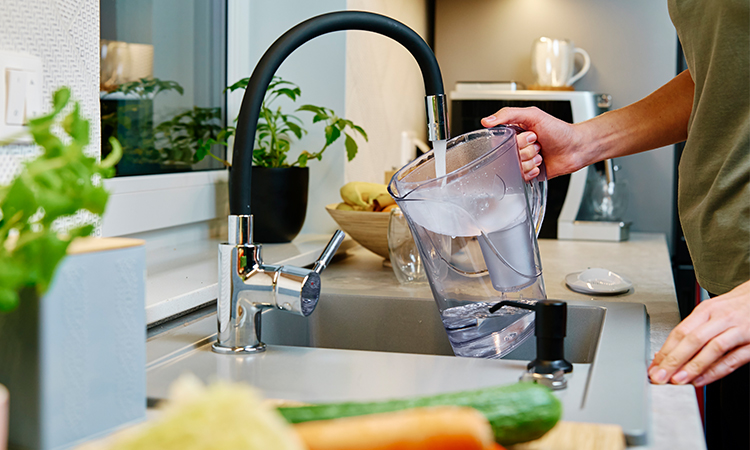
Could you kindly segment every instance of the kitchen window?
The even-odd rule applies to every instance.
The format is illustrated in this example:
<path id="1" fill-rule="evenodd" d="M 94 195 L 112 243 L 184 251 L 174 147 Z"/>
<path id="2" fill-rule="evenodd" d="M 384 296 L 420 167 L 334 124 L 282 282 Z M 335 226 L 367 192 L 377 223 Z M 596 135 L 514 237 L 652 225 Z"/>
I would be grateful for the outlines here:
<path id="1" fill-rule="evenodd" d="M 100 81 L 102 157 L 111 151 L 109 137 L 115 136 L 123 145 L 123 157 L 116 169 L 116 178 L 105 181 L 112 195 L 110 206 L 102 224 L 102 234 L 106 236 L 130 235 L 211 220 L 225 213 L 227 173 L 222 163 L 208 156 L 197 162 L 196 152 L 200 141 L 213 137 L 226 122 L 226 100 L 223 91 L 226 85 L 226 2 L 211 0 L 100 0 Z M 225 158 L 224 147 L 214 146 L 213 153 Z"/>

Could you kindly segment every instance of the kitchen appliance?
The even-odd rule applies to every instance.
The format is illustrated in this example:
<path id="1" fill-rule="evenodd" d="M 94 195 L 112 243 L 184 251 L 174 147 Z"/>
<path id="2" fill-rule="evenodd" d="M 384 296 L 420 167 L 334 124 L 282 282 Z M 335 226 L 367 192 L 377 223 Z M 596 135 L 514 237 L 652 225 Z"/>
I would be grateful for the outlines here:
<path id="1" fill-rule="evenodd" d="M 562 87 L 571 86 L 588 72 L 590 66 L 590 58 L 587 52 L 581 48 L 575 47 L 574 43 L 567 39 L 553 39 L 546 37 L 541 37 L 534 42 L 531 55 L 532 71 L 536 79 L 536 85 L 546 87 Z M 583 59 L 583 64 L 580 70 L 574 74 L 574 63 L 576 55 L 581 55 Z"/>
<path id="2" fill-rule="evenodd" d="M 492 83 L 458 83 L 450 96 L 450 121 L 452 132 L 456 135 L 480 128 L 482 118 L 490 115 L 504 107 L 536 107 L 560 119 L 570 123 L 582 122 L 609 110 L 612 102 L 610 95 L 584 91 L 516 90 L 502 90 L 492 89 Z M 584 194 L 592 192 L 591 184 L 602 178 L 607 165 L 606 161 L 582 169 L 572 174 L 557 177 L 548 181 L 548 192 L 546 218 L 539 233 L 539 238 L 616 241 L 628 240 L 630 223 L 619 220 L 606 220 L 595 215 L 590 198 L 584 198 Z"/>
<path id="3" fill-rule="evenodd" d="M 389 190 L 407 219 L 425 267 L 432 291 L 453 349 L 457 356 L 499 358 L 510 352 L 533 333 L 533 314 L 519 308 L 504 308 L 491 313 L 490 307 L 502 300 L 536 301 L 546 299 L 536 235 L 544 216 L 547 183 L 536 179 L 529 183 L 523 182 L 514 127 L 499 126 L 491 129 L 483 129 L 455 137 L 447 142 L 444 158 L 445 175 L 437 176 L 441 156 L 434 149 L 399 170 L 391 179 Z"/>

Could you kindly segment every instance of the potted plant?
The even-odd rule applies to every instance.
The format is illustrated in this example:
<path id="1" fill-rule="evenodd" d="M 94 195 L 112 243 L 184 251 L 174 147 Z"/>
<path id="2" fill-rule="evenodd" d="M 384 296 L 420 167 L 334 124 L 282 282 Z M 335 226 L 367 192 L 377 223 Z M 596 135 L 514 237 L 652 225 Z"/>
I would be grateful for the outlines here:
<path id="1" fill-rule="evenodd" d="M 87 249 L 82 251 L 80 238 L 95 232 L 96 216 L 102 215 L 109 197 L 100 180 L 114 174 L 114 166 L 121 154 L 119 142 L 110 140 L 112 151 L 102 162 L 83 153 L 89 142 L 89 122 L 81 117 L 78 103 L 69 108 L 70 90 L 63 88 L 54 93 L 52 112 L 29 121 L 28 128 L 42 152 L 37 158 L 24 163 L 18 176 L 8 185 L 0 188 L 0 381 L 10 391 L 10 448 L 48 449 L 69 447 L 75 442 L 145 417 L 145 250 L 141 242 L 132 240 L 111 241 L 101 240 L 86 241 Z M 57 137 L 56 129 L 64 129 L 65 137 Z M 78 247 L 77 254 L 69 256 L 72 247 Z"/>
<path id="2" fill-rule="evenodd" d="M 107 156 L 112 149 L 109 140 L 110 136 L 116 138 L 121 144 L 123 155 L 116 168 L 117 175 L 136 175 L 162 173 L 162 168 L 159 163 L 160 153 L 155 144 L 153 99 L 163 93 L 173 91 L 183 95 L 184 89 L 177 82 L 155 78 L 143 79 L 121 84 L 101 97 L 102 155 Z"/>
<path id="3" fill-rule="evenodd" d="M 221 107 L 199 107 L 195 106 L 190 110 L 184 111 L 154 127 L 155 146 L 159 155 L 159 163 L 164 167 L 170 168 L 169 172 L 184 171 L 191 170 L 191 165 L 199 161 L 197 157 L 201 142 L 216 138 L 221 129 Z"/>
<path id="4" fill-rule="evenodd" d="M 155 125 L 153 103 L 154 98 L 162 93 L 173 91 L 183 96 L 184 88 L 177 81 L 163 80 L 156 78 L 144 78 L 139 80 L 122 84 L 103 96 L 101 103 L 102 125 L 102 154 L 107 155 L 111 149 L 107 138 L 117 137 L 123 148 L 123 157 L 115 169 L 119 175 L 134 175 L 181 172 L 190 171 L 195 162 L 200 140 L 215 139 L 221 129 L 221 107 L 194 107 Z"/>
<path id="5" fill-rule="evenodd" d="M 339 117 L 329 108 L 307 104 L 301 106 L 295 111 L 313 113 L 312 124 L 322 123 L 324 127 L 324 141 L 319 151 L 302 150 L 294 161 L 288 157 L 295 142 L 308 132 L 303 127 L 303 123 L 297 116 L 288 113 L 274 103 L 281 98 L 287 98 L 296 103 L 301 95 L 301 89 L 295 84 L 275 76 L 269 86 L 263 102 L 255 136 L 251 193 L 251 200 L 254 217 L 254 235 L 257 242 L 271 243 L 290 242 L 301 230 L 306 214 L 309 179 L 308 163 L 313 160 L 321 160 L 326 150 L 343 135 L 347 158 L 350 162 L 357 154 L 358 146 L 353 136 L 358 134 L 367 141 L 367 135 L 364 129 L 350 120 Z M 228 140 L 235 132 L 234 127 L 228 126 L 217 134 L 217 138 L 203 141 L 197 155 L 198 160 L 208 155 L 229 165 L 226 161 L 211 152 L 211 146 L 217 144 L 228 146 Z M 246 88 L 250 78 L 245 78 L 228 87 L 225 91 L 233 91 Z"/>

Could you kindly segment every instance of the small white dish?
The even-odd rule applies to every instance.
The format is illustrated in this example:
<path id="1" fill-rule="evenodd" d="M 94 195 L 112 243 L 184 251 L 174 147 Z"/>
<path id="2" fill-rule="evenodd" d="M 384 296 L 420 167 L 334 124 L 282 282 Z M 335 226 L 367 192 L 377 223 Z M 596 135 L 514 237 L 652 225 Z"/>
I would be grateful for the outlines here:
<path id="1" fill-rule="evenodd" d="M 607 269 L 599 268 L 590 268 L 586 270 L 569 274 L 565 277 L 566 284 L 571 290 L 586 294 L 604 294 L 611 295 L 624 293 L 630 290 L 632 286 L 631 282 L 625 278 Z"/>

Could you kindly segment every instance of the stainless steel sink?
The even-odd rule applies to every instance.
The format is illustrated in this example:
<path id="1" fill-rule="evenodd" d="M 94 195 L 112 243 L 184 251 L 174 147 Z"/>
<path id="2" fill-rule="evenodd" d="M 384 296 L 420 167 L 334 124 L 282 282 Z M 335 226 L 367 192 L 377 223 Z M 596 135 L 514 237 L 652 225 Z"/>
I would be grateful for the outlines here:
<path id="1" fill-rule="evenodd" d="M 407 353 L 454 356 L 434 303 L 431 299 L 413 298 L 371 297 L 340 295 L 327 295 L 319 304 L 313 315 L 306 319 L 272 311 L 264 312 L 263 323 L 264 342 L 271 344 Z M 593 361 L 598 341 L 605 319 L 607 308 L 599 304 L 569 302 L 567 335 L 565 343 L 566 359 L 573 363 L 589 363 Z M 535 338 L 532 337 L 504 358 L 521 361 L 535 359 Z"/>
<path id="2" fill-rule="evenodd" d="M 528 361 L 535 358 L 535 342 L 533 337 L 501 361 L 454 357 L 433 300 L 424 298 L 364 296 L 326 293 L 321 299 L 315 312 L 307 318 L 271 311 L 264 313 L 262 335 L 270 349 L 265 353 L 247 356 L 216 355 L 210 352 L 211 334 L 215 332 L 216 323 L 213 315 L 187 327 L 170 332 L 149 341 L 148 393 L 150 397 L 166 397 L 168 384 L 181 373 L 190 371 L 207 380 L 219 378 L 247 381 L 261 389 L 266 396 L 312 402 L 387 398 L 468 389 L 517 381 Z M 647 388 L 648 318 L 643 304 L 617 302 L 569 301 L 565 357 L 574 364 L 574 372 L 568 376 L 568 388 L 557 393 L 564 406 L 564 420 L 620 424 L 630 445 L 645 444 L 650 413 Z"/>

